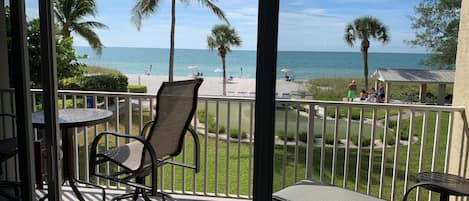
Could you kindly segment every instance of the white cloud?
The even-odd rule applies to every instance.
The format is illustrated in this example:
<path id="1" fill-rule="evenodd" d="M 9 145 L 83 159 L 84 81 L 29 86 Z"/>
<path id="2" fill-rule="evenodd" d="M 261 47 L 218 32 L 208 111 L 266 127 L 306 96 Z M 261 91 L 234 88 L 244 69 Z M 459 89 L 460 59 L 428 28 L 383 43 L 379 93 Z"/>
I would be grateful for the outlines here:
<path id="1" fill-rule="evenodd" d="M 247 8 L 242 8 L 238 9 L 228 10 L 226 13 L 228 19 L 233 20 L 238 22 L 238 24 L 251 25 L 257 25 L 258 13 L 258 9 L 253 7 L 245 7 Z"/>
<path id="2" fill-rule="evenodd" d="M 288 5 L 293 6 L 300 6 L 304 5 L 304 1 L 302 0 L 298 0 L 296 1 L 290 1 L 288 4 Z"/>
<path id="3" fill-rule="evenodd" d="M 306 9 L 302 11 L 302 13 L 312 15 L 324 15 L 326 14 L 326 10 L 324 9 L 312 8 L 308 8 L 310 9 Z"/>

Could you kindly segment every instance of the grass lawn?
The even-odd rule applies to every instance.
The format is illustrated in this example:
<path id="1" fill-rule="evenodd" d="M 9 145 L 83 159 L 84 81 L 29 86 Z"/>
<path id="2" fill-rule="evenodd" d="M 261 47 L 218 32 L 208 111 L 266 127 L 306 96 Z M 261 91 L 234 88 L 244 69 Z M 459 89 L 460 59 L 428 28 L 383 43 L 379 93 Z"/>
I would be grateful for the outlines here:
<path id="1" fill-rule="evenodd" d="M 220 195 L 231 194 L 237 194 L 246 195 L 250 193 L 248 182 L 252 181 L 249 172 L 249 163 L 252 159 L 253 147 L 250 154 L 250 144 L 233 142 L 227 143 L 222 140 L 217 141 L 213 137 L 205 141 L 205 136 L 200 135 L 201 143 L 201 172 L 195 175 L 195 183 L 193 183 L 193 171 L 187 169 L 183 172 L 182 168 L 168 166 L 164 168 L 164 187 L 169 190 L 174 185 L 174 190 L 179 191 L 183 190 L 192 191 L 194 185 L 196 191 L 203 192 L 205 186 L 208 193 L 216 192 Z M 305 177 L 305 160 L 306 151 L 305 147 L 298 147 L 296 151 L 294 146 L 288 146 L 276 145 L 274 160 L 274 192 L 286 186 L 291 185 Z M 378 195 L 381 166 L 382 149 L 374 149 L 372 159 L 373 163 L 372 170 L 368 169 L 369 149 L 362 149 L 361 154 L 361 159 L 358 163 L 360 166 L 358 190 L 366 193 L 367 175 L 371 171 L 371 187 L 370 191 L 372 195 Z M 426 135 L 424 139 L 423 170 L 430 171 L 432 163 L 431 158 L 433 150 L 435 119 L 435 113 L 429 113 Z M 396 201 L 400 199 L 404 189 L 404 179 L 406 170 L 407 146 L 399 146 L 399 151 L 397 155 Z M 441 116 L 441 132 L 438 138 L 436 170 L 443 171 L 448 119 L 448 113 Z M 385 155 L 384 198 L 390 199 L 391 191 L 394 159 L 393 157 L 395 148 L 385 148 Z M 415 180 L 414 176 L 418 171 L 421 137 L 418 143 L 412 144 L 410 153 L 409 186 Z M 355 169 L 357 165 L 357 150 L 351 148 L 349 158 L 347 188 L 355 189 Z M 337 162 L 335 172 L 335 184 L 341 187 L 344 181 L 343 177 L 345 156 L 345 150 L 339 148 L 337 152 Z M 333 149 L 325 147 L 324 182 L 331 182 Z M 84 135 L 79 135 L 78 139 L 79 149 L 79 156 L 80 178 L 84 179 L 85 154 Z M 320 171 L 320 147 L 314 147 L 313 170 L 314 179 L 319 179 Z M 193 158 L 193 145 L 189 136 L 186 141 L 185 156 L 186 161 L 191 162 Z M 415 116 L 414 135 L 420 136 L 422 126 L 422 116 Z M 249 126 L 245 119 L 250 116 L 250 108 L 243 105 L 242 112 L 242 126 Z M 133 132 L 137 133 L 139 128 L 138 117 L 138 111 L 133 111 Z M 230 121 L 237 122 L 238 107 L 232 104 L 231 115 L 236 116 Z M 95 135 L 94 129 L 90 128 L 88 134 L 88 142 L 91 142 Z M 289 116 L 288 126 L 296 124 L 296 119 Z M 143 112 L 144 116 L 143 121 L 149 120 L 149 112 Z M 221 105 L 219 114 L 225 114 L 226 107 Z M 124 116 L 120 120 L 120 130 L 123 131 Z M 406 127 L 410 123 L 403 119 L 401 126 Z M 115 130 L 115 123 L 109 123 L 110 130 Z M 285 111 L 279 111 L 277 115 L 279 119 Z M 115 139 L 109 138 L 111 146 L 115 143 Z M 387 137 L 395 136 L 396 132 L 390 132 Z M 97 128 L 98 132 L 104 129 L 102 125 Z M 182 161 L 182 155 L 175 160 Z M 410 199 L 415 199 L 415 195 L 411 195 Z M 175 180 L 170 180 L 173 173 Z M 204 175 L 208 180 L 204 183 Z M 217 161 L 218 169 L 214 168 Z M 221 116 L 219 122 L 224 122 Z M 208 147 L 205 154 L 204 147 Z M 294 162 L 297 155 L 297 163 Z M 424 192 L 423 197 L 428 196 Z M 282 129 L 283 126 L 276 125 Z M 328 128 L 326 130 L 334 131 Z"/>
<path id="2" fill-rule="evenodd" d="M 294 110 L 277 109 L 276 114 L 276 134 L 283 133 L 296 133 L 297 129 L 297 119 L 299 123 L 298 132 L 306 132 L 308 128 L 308 117 L 298 115 L 296 111 Z M 241 106 L 241 129 L 249 132 L 249 128 L 251 119 L 251 111 L 250 104 L 246 103 Z M 230 104 L 230 128 L 238 128 L 239 116 L 239 104 Z M 219 103 L 219 113 L 218 117 L 220 126 L 224 126 L 226 128 L 228 124 L 228 105 L 225 103 Z M 323 118 L 315 117 L 314 122 L 314 135 L 318 137 L 322 135 L 323 129 Z M 347 125 L 347 120 L 341 119 L 338 123 L 338 135 L 340 139 L 345 138 L 345 136 Z M 334 135 L 335 124 L 335 120 L 326 120 L 326 135 Z M 363 136 L 370 139 L 371 131 L 371 124 L 364 124 L 363 130 L 364 128 Z M 358 135 L 359 129 L 359 122 L 352 122 L 351 127 L 351 135 Z M 208 103 L 208 114 L 216 116 L 216 103 Z M 375 132 L 376 137 L 383 135 L 383 128 L 378 126 L 377 125 Z M 199 103 L 199 110 L 205 110 L 205 104 Z M 287 125 L 285 130 L 285 124 Z"/>

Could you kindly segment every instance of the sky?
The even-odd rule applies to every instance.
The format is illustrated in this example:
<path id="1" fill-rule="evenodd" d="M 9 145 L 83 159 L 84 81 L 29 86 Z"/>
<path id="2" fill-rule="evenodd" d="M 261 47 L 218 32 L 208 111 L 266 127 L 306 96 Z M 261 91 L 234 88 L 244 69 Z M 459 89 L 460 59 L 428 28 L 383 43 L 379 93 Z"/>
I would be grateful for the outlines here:
<path id="1" fill-rule="evenodd" d="M 415 34 L 411 27 L 410 16 L 414 15 L 414 8 L 421 0 L 280 0 L 279 29 L 278 49 L 286 51 L 336 51 L 359 52 L 359 46 L 351 47 L 345 43 L 343 38 L 345 25 L 352 22 L 355 18 L 363 16 L 374 16 L 388 26 L 391 38 L 390 42 L 384 45 L 375 41 L 371 42 L 370 52 L 389 52 L 422 53 L 426 50 L 421 47 L 411 47 L 405 42 L 414 38 Z M 142 28 L 139 32 L 130 20 L 131 9 L 136 0 L 97 0 L 98 14 L 95 18 L 85 19 L 99 21 L 110 27 L 106 30 L 98 30 L 97 32 L 106 47 L 128 47 L 169 48 L 171 0 L 161 0 L 160 5 L 156 12 L 148 18 L 144 19 Z M 176 8 L 176 33 L 175 44 L 176 48 L 193 49 L 207 49 L 206 38 L 213 26 L 224 22 L 220 20 L 208 9 L 195 2 L 189 5 L 178 2 Z M 257 0 L 219 0 L 216 4 L 224 11 L 230 23 L 238 32 L 243 42 L 241 47 L 234 49 L 243 50 L 255 50 L 257 45 L 257 21 L 258 5 Z M 37 0 L 26 0 L 28 19 L 38 17 Z M 75 36 L 75 46 L 88 46 L 87 42 L 79 36 Z"/>

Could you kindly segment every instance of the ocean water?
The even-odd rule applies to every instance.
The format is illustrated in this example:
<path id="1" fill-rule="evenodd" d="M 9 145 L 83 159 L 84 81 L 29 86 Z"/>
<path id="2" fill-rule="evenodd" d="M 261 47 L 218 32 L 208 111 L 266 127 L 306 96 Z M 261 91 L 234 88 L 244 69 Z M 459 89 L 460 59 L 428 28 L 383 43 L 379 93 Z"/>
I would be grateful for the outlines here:
<path id="1" fill-rule="evenodd" d="M 277 77 L 281 78 L 285 74 L 279 70 L 286 68 L 292 69 L 291 75 L 298 79 L 308 79 L 324 77 L 359 77 L 363 76 L 363 62 L 361 53 L 351 52 L 311 52 L 279 51 L 277 56 L 278 60 Z M 103 50 L 102 55 L 98 56 L 88 47 L 76 47 L 77 53 L 81 55 L 88 55 L 87 59 L 80 59 L 80 61 L 89 65 L 94 65 L 116 69 L 126 74 L 143 74 L 150 71 L 151 64 L 151 75 L 167 75 L 168 71 L 169 49 L 153 48 L 132 48 L 108 47 Z M 175 76 L 188 76 L 197 72 L 201 72 L 206 76 L 216 77 L 222 74 L 216 70 L 221 67 L 221 60 L 216 51 L 202 50 L 175 49 L 175 67 L 174 72 Z M 369 53 L 369 70 L 370 74 L 378 68 L 402 68 L 421 69 L 428 68 L 419 64 L 421 60 L 426 58 L 426 54 L 390 53 Z M 255 78 L 256 60 L 256 51 L 234 51 L 227 55 L 227 76 L 250 78 Z M 198 70 L 190 70 L 187 66 L 198 66 Z"/>

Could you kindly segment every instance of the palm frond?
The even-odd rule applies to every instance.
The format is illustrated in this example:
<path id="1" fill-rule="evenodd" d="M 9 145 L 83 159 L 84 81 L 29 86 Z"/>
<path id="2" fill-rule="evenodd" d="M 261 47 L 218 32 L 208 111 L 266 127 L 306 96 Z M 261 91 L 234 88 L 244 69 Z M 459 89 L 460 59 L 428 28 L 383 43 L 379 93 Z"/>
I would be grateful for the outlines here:
<path id="1" fill-rule="evenodd" d="M 142 25 L 142 18 L 147 17 L 157 11 L 157 10 L 159 6 L 160 0 L 137 0 L 131 12 L 132 13 L 131 20 L 135 25 L 137 28 L 137 30 L 140 30 Z"/>
<path id="2" fill-rule="evenodd" d="M 81 36 L 86 39 L 91 47 L 96 50 L 97 54 L 101 54 L 102 50 L 102 49 L 104 46 L 100 40 L 98 36 L 90 27 L 86 26 L 73 26 L 73 29 Z"/>
<path id="3" fill-rule="evenodd" d="M 344 39 L 347 43 L 348 44 L 352 47 L 353 47 L 354 43 L 354 42 L 356 39 L 356 35 L 354 26 L 351 24 L 347 24 L 345 30 Z"/>
<path id="4" fill-rule="evenodd" d="M 200 4 L 212 10 L 213 13 L 220 19 L 224 21 L 229 25 L 230 24 L 228 20 L 225 15 L 224 11 L 222 10 L 210 0 L 197 0 Z M 180 0 L 183 1 L 185 0 Z"/>
<path id="5" fill-rule="evenodd" d="M 102 23 L 95 21 L 85 21 L 87 22 L 82 22 L 78 23 L 78 26 L 88 26 L 90 28 L 104 29 L 108 29 L 110 28 L 106 25 Z"/>

